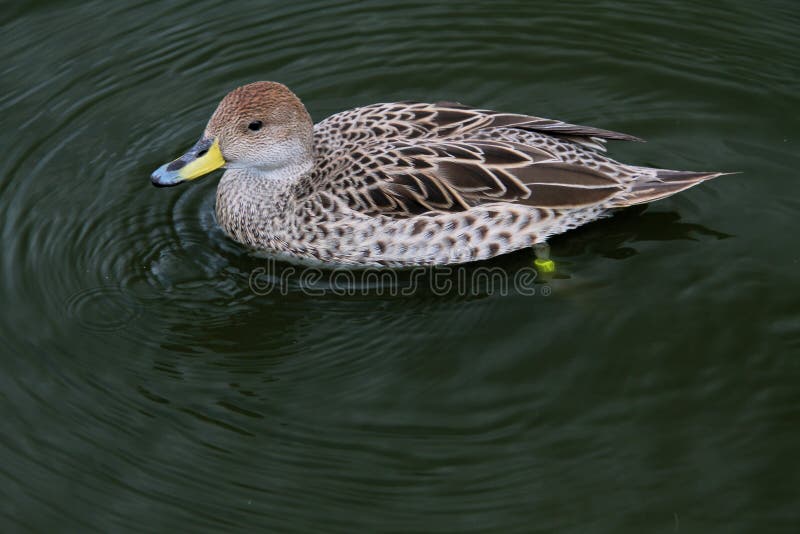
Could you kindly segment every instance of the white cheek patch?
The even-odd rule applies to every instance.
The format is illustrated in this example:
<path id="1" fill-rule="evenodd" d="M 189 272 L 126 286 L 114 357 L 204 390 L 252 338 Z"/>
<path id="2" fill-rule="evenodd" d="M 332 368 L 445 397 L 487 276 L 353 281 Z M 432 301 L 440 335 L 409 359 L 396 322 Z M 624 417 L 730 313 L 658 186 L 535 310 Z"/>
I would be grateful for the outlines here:
<path id="1" fill-rule="evenodd" d="M 233 153 L 227 168 L 248 168 L 275 169 L 289 165 L 303 158 L 306 151 L 302 145 L 296 140 L 288 140 L 276 141 L 264 139 L 244 146 L 231 147 Z"/>
<path id="2" fill-rule="evenodd" d="M 263 178 L 274 180 L 295 179 L 311 170 L 314 164 L 313 155 L 310 149 L 297 139 L 286 139 L 279 141 L 267 141 L 254 145 L 249 153 L 243 154 L 233 162 L 228 163 L 226 168 L 248 170 Z"/>
<path id="3" fill-rule="evenodd" d="M 308 157 L 307 150 L 300 141 L 293 139 L 289 139 L 278 142 L 270 143 L 264 152 L 259 155 L 260 162 L 258 167 L 279 168 L 295 164 L 300 162 Z"/>

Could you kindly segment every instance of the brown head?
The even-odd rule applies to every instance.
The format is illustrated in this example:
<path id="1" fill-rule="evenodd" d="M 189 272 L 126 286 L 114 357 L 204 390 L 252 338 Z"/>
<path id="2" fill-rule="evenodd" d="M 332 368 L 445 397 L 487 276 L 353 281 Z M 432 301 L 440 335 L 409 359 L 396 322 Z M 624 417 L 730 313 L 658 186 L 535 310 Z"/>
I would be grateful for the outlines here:
<path id="1" fill-rule="evenodd" d="M 301 101 L 284 85 L 274 82 L 254 82 L 231 91 L 220 103 L 208 123 L 202 137 L 185 155 L 155 171 L 151 177 L 153 184 L 159 186 L 176 185 L 181 182 L 199 177 L 223 166 L 227 168 L 253 168 L 266 172 L 305 166 L 313 160 L 313 122 Z"/>

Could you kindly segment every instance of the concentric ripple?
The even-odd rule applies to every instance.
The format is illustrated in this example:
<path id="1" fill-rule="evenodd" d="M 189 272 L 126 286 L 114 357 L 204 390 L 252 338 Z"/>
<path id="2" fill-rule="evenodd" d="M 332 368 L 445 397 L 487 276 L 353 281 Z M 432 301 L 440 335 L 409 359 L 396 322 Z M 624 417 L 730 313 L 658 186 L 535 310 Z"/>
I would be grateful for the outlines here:
<path id="1" fill-rule="evenodd" d="M 693 2 L 664 10 L 630 2 L 554 3 L 523 2 L 96 2 L 32 2 L 6 9 L 0 27 L 3 130 L 0 166 L 0 303 L 0 412 L 6 425 L 0 440 L 0 520 L 4 530 L 146 531 L 576 531 L 645 532 L 656 530 L 751 531 L 796 523 L 796 478 L 791 475 L 798 438 L 789 422 L 797 405 L 798 294 L 796 237 L 786 234 L 800 215 L 797 199 L 798 21 L 793 3 Z M 653 142 L 610 146 L 612 156 L 633 163 L 694 170 L 742 171 L 647 208 L 627 211 L 552 240 L 557 276 L 504 290 L 504 281 L 527 274 L 533 255 L 528 250 L 458 272 L 400 272 L 394 278 L 356 279 L 355 291 L 342 291 L 335 271 L 307 284 L 293 267 L 252 256 L 224 236 L 214 219 L 215 176 L 186 187 L 158 190 L 149 186 L 149 173 L 193 144 L 220 97 L 236 85 L 260 79 L 281 80 L 299 94 L 316 120 L 346 108 L 382 101 L 448 99 L 628 132 Z M 471 293 L 458 285 L 481 269 L 499 276 Z"/>
<path id="2" fill-rule="evenodd" d="M 66 303 L 66 316 L 76 318 L 82 327 L 87 330 L 101 332 L 118 330 L 123 328 L 140 315 L 142 311 L 139 303 L 114 286 L 90 288 L 79 292 L 70 297 Z"/>

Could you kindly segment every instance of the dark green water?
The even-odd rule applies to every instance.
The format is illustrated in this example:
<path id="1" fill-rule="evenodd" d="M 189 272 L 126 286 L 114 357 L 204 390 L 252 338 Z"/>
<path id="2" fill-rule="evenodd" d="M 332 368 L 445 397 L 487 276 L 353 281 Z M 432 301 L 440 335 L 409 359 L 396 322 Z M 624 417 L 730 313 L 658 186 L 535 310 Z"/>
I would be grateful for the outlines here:
<path id="1" fill-rule="evenodd" d="M 800 116 L 800 10 L 795 2 L 371 2 L 194 2 L 30 2 L 5 5 L 0 20 L 0 147 L 0 228 L 3 246 L 0 261 L 0 530 L 94 532 L 257 531 L 580 532 L 796 532 L 800 521 L 800 182 L 798 171 Z M 622 161 L 680 169 L 739 171 L 638 211 L 634 209 L 552 240 L 560 274 L 529 296 L 520 291 L 437 295 L 423 289 L 409 296 L 307 294 L 291 283 L 286 294 L 256 295 L 248 281 L 265 262 L 248 255 L 216 229 L 213 212 L 216 176 L 182 188 L 158 190 L 149 185 L 149 172 L 193 144 L 219 99 L 232 87 L 262 78 L 283 81 L 301 96 L 315 119 L 358 105 L 402 99 L 446 99 L 623 131 L 648 139 L 648 144 L 612 144 L 611 154 Z M 512 275 L 528 267 L 529 250 L 487 263 Z"/>

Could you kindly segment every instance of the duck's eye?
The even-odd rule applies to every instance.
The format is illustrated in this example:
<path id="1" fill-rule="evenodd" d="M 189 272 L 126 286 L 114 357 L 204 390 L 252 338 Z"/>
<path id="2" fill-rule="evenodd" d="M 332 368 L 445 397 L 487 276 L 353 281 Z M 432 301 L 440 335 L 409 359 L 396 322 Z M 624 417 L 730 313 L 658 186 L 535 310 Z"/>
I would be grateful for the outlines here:
<path id="1" fill-rule="evenodd" d="M 252 131 L 256 131 L 260 130 L 263 125 L 262 121 L 259 120 L 251 122 L 248 126 L 248 128 Z"/>

